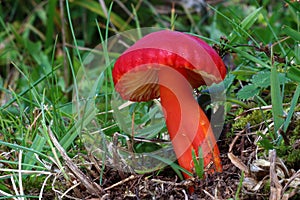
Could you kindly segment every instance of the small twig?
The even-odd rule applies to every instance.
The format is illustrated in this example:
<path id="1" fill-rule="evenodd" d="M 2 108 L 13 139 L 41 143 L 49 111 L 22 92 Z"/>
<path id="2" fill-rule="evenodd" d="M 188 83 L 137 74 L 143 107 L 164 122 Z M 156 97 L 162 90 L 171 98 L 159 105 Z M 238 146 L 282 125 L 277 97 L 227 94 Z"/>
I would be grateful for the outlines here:
<path id="1" fill-rule="evenodd" d="M 213 195 L 210 194 L 210 193 L 203 189 L 203 192 L 212 199 L 215 199 Z"/>
<path id="2" fill-rule="evenodd" d="M 185 199 L 186 200 L 188 200 L 189 199 L 187 194 L 185 190 L 183 189 L 182 191 L 184 195 Z"/>
<path id="3" fill-rule="evenodd" d="M 62 194 L 60 198 L 63 199 L 63 197 L 67 196 L 68 193 L 72 190 L 80 185 L 81 183 L 80 182 L 75 184 L 69 188 Z"/>
<path id="4" fill-rule="evenodd" d="M 99 174 L 101 174 L 102 169 L 101 168 L 98 162 L 98 160 L 97 162 L 93 154 L 89 153 L 88 156 L 89 159 L 93 165 L 96 169 Z"/>
<path id="5" fill-rule="evenodd" d="M 234 146 L 234 145 L 239 137 L 241 135 L 236 135 L 235 137 L 229 146 L 229 153 L 231 153 Z"/>
<path id="6" fill-rule="evenodd" d="M 118 182 L 104 189 L 104 191 L 109 190 L 120 185 L 125 184 L 123 183 L 127 182 L 131 180 L 133 180 L 137 177 L 133 175 L 129 176 L 129 177 Z"/>
<path id="7" fill-rule="evenodd" d="M 130 18 L 132 19 L 134 16 L 130 11 L 131 10 L 127 9 L 127 7 L 119 0 L 114 0 L 114 2 L 116 2 L 120 7 L 120 8 L 124 9 L 123 10 L 129 17 Z"/>
<path id="8" fill-rule="evenodd" d="M 158 183 L 163 184 L 167 184 L 173 186 L 188 186 L 192 185 L 192 181 L 190 180 L 185 180 L 185 181 L 181 183 L 177 183 L 172 181 L 165 181 L 158 179 L 152 179 L 149 181 Z"/>
<path id="9" fill-rule="evenodd" d="M 240 148 L 240 157 L 242 161 L 244 157 L 243 153 L 245 144 L 245 136 L 242 136 L 241 139 L 240 146 L 239 144 Z M 246 128 L 246 133 L 248 129 L 249 128 Z"/>
<path id="10" fill-rule="evenodd" d="M 297 178 L 300 178 L 300 170 L 298 170 L 291 178 L 290 177 L 282 190 L 282 193 L 284 193 L 292 182 Z"/>
<path id="11" fill-rule="evenodd" d="M 249 113 L 250 112 L 257 110 L 271 110 L 273 106 L 271 105 L 266 105 L 268 106 L 264 106 L 251 108 L 247 110 L 246 110 L 242 113 L 237 116 L 234 120 L 236 120 L 245 115 Z M 289 103 L 284 103 L 283 106 L 288 106 L 291 104 Z"/>

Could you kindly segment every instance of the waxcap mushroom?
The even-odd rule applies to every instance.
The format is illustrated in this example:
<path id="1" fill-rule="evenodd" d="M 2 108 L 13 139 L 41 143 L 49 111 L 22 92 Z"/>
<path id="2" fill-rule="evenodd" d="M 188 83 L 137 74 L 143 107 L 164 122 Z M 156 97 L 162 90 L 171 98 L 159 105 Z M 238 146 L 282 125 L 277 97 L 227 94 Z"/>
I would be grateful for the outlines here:
<path id="1" fill-rule="evenodd" d="M 128 49 L 117 59 L 112 72 L 115 85 L 115 89 L 119 92 L 122 98 L 133 101 L 147 101 L 151 99 L 160 97 L 160 100 L 169 134 L 179 165 L 193 174 L 195 164 L 192 155 L 193 150 L 199 157 L 199 151 L 203 152 L 204 166 L 209 168 L 206 172 L 222 172 L 222 166 L 216 140 L 209 121 L 203 111 L 197 103 L 193 95 L 193 88 L 198 87 L 203 84 L 208 85 L 222 81 L 226 74 L 226 68 L 218 54 L 207 44 L 197 37 L 187 34 L 174 31 L 165 30 L 152 33 L 145 36 Z M 189 174 L 183 172 L 184 178 L 190 178 Z M 212 162 L 215 169 L 210 168 Z"/>
<path id="2" fill-rule="evenodd" d="M 117 60 L 112 71 L 113 75 L 113 79 L 117 90 L 119 92 L 123 99 L 134 101 L 147 101 L 159 97 L 159 86 L 154 82 L 158 82 L 158 76 L 157 74 L 161 66 L 169 66 L 175 69 L 185 69 L 181 70 L 183 74 L 195 89 L 201 85 L 210 85 L 213 83 L 218 83 L 222 81 L 226 74 L 226 68 L 221 59 L 214 49 L 198 37 L 180 32 L 168 30 L 163 30 L 151 33 L 142 38 L 124 52 Z M 144 84 L 148 82 L 150 84 Z"/>

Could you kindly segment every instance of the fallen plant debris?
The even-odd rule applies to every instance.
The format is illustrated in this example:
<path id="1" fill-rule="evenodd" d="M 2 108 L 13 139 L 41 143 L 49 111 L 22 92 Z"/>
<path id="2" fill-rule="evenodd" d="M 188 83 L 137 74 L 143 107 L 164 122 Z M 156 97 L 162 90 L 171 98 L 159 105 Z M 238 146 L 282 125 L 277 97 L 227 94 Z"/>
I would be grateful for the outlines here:
<path id="1" fill-rule="evenodd" d="M 150 198 L 159 199 L 227 199 L 239 197 L 241 199 L 270 199 L 274 200 L 281 199 L 290 199 L 299 194 L 300 178 L 300 171 L 288 170 L 281 159 L 276 156 L 275 150 L 271 150 L 269 155 L 264 158 L 258 158 L 255 150 L 256 148 L 254 144 L 249 142 L 244 142 L 244 152 L 237 151 L 243 135 L 238 135 L 228 147 L 228 139 L 222 139 L 219 145 L 221 150 L 221 157 L 223 162 L 224 172 L 208 175 L 203 180 L 194 178 L 183 181 L 178 180 L 175 174 L 170 172 L 168 168 L 164 169 L 158 174 L 154 172 L 149 174 L 142 175 L 126 173 L 121 173 L 112 168 L 106 167 L 103 172 L 103 182 L 97 187 L 102 188 L 99 199 L 146 199 Z M 95 162 L 90 160 L 91 156 L 89 157 L 82 155 L 81 159 L 75 159 L 73 165 L 82 165 L 81 162 L 84 158 L 84 168 L 88 176 L 93 179 L 94 184 L 99 183 L 100 171 L 102 166 L 100 161 Z M 70 186 L 68 193 L 61 191 L 61 194 L 69 195 L 70 199 L 73 195 L 76 200 L 76 193 L 80 193 L 81 196 L 89 199 L 98 196 L 85 189 L 87 185 L 79 180 L 73 171 L 67 170 L 68 175 L 73 174 L 73 181 L 74 185 Z M 189 194 L 187 188 L 192 185 L 195 187 L 195 194 Z M 242 191 L 237 195 L 236 192 L 240 186 Z M 243 170 L 245 173 L 244 178 L 240 177 Z M 236 154 L 227 154 L 230 150 Z M 242 186 L 238 185 L 242 178 Z M 268 187 L 270 187 L 271 193 L 269 193 Z"/>

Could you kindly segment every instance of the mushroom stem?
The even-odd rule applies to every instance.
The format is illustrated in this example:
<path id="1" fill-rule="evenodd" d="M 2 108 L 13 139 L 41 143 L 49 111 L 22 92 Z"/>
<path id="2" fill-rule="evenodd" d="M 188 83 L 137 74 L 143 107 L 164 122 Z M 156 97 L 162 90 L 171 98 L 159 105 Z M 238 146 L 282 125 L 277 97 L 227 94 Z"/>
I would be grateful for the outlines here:
<path id="1" fill-rule="evenodd" d="M 159 71 L 160 96 L 167 127 L 179 165 L 190 172 L 193 172 L 194 163 L 192 157 L 192 148 L 198 157 L 198 148 L 201 146 L 203 152 L 205 168 L 209 168 L 208 172 L 212 173 L 213 171 L 221 172 L 222 170 L 221 161 L 219 156 L 219 152 L 214 135 L 210 126 L 210 123 L 202 109 L 198 105 L 193 95 L 193 90 L 189 83 L 184 76 L 185 76 L 184 71 L 172 69 L 167 67 L 165 67 Z M 208 167 L 212 161 L 216 169 L 212 169 Z M 185 178 L 189 178 L 189 174 L 183 173 Z"/>

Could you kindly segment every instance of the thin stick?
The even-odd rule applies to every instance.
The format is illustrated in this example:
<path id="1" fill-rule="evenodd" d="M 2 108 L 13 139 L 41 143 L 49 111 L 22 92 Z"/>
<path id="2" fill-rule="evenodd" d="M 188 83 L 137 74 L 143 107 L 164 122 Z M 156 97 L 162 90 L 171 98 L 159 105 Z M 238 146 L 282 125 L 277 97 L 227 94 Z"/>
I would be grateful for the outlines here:
<path id="1" fill-rule="evenodd" d="M 104 191 L 109 190 L 120 185 L 125 184 L 123 183 L 127 182 L 131 180 L 133 180 L 137 177 L 133 175 L 129 176 L 129 177 L 118 182 L 104 189 Z"/>

